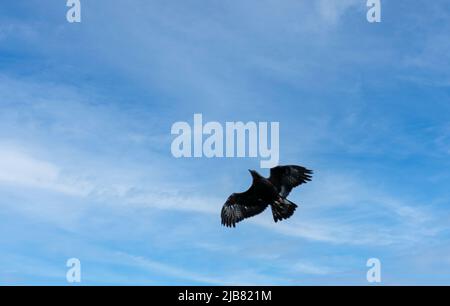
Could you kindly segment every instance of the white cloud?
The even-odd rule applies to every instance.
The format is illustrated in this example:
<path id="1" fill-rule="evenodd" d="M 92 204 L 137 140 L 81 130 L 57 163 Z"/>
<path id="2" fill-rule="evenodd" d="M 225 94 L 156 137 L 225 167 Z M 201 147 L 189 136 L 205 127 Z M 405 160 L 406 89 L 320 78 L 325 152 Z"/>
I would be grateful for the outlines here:
<path id="1" fill-rule="evenodd" d="M 155 208 L 165 210 L 172 210 L 190 212 L 195 212 L 207 214 L 217 214 L 224 199 L 217 199 L 201 197 L 202 196 L 185 195 L 174 193 L 167 193 L 155 191 L 156 192 L 146 192 L 141 195 L 127 197 L 125 200 L 128 204 L 131 204 L 135 207 L 142 207 Z"/>
<path id="2" fill-rule="evenodd" d="M 63 176 L 60 168 L 49 162 L 37 159 L 15 148 L 0 146 L 0 184 L 6 184 L 23 187 L 36 188 L 49 190 L 75 196 L 87 196 L 91 190 L 91 186 L 86 182 L 81 182 L 73 181 Z"/>
<path id="3" fill-rule="evenodd" d="M 283 5 L 275 0 L 256 7 L 253 1 L 247 3 L 248 9 L 243 15 L 240 4 L 226 4 L 226 8 L 212 9 L 217 15 L 204 16 L 194 7 L 183 10 L 167 9 L 165 2 L 155 9 L 125 10 L 112 6 L 107 8 L 104 15 L 118 23 L 100 34 L 90 28 L 74 39 L 84 46 L 97 41 L 96 58 L 90 49 L 80 50 L 78 58 L 58 53 L 58 48 L 48 54 L 55 66 L 62 62 L 70 67 L 84 67 L 83 58 L 91 58 L 97 65 L 108 64 L 132 83 L 144 84 L 153 95 L 159 87 L 167 89 L 171 97 L 179 95 L 181 103 L 170 107 L 178 110 L 199 105 L 212 112 L 224 113 L 228 110 L 234 114 L 246 106 L 253 116 L 258 111 L 271 111 L 254 105 L 278 105 L 262 88 L 261 77 L 277 77 L 284 85 L 293 80 L 309 88 L 313 82 L 318 92 L 339 90 L 340 85 L 331 88 L 326 76 L 330 74 L 345 78 L 344 70 L 354 73 L 352 63 L 361 56 L 377 62 L 372 53 L 362 52 L 373 47 L 362 48 L 352 44 L 349 48 L 358 48 L 347 54 L 334 54 L 345 49 L 341 44 L 350 43 L 341 34 L 316 36 L 317 30 L 334 29 L 348 10 L 358 7 L 365 10 L 365 0 L 319 0 L 315 11 L 310 2 L 303 0 L 301 9 L 292 9 L 293 1 Z M 86 150 L 82 156 L 65 156 L 48 148 L 49 156 L 42 157 L 25 149 L 0 147 L 0 184 L 47 190 L 64 194 L 88 197 L 83 203 L 92 204 L 91 199 L 111 200 L 103 212 L 94 206 L 84 217 L 76 220 L 79 234 L 86 223 L 95 223 L 104 235 L 115 236 L 105 224 L 119 222 L 108 214 L 117 203 L 126 203 L 124 211 L 150 211 L 154 208 L 195 214 L 200 213 L 217 220 L 224 198 L 202 196 L 208 177 L 198 177 L 198 189 L 186 188 L 180 184 L 172 184 L 181 190 L 165 193 L 164 179 L 155 174 L 156 170 L 147 166 L 139 175 L 122 163 L 123 157 L 98 156 L 99 141 L 106 140 L 108 146 L 114 137 L 124 137 L 137 144 L 148 142 L 155 147 L 157 139 L 149 137 L 150 129 L 134 131 L 119 135 L 121 130 L 128 130 L 130 125 L 115 125 L 120 117 L 122 122 L 135 121 L 133 116 L 109 116 L 112 106 L 84 108 L 84 98 L 78 103 L 77 89 L 72 91 L 52 86 L 5 82 L 0 80 L 0 100 L 7 105 L 4 119 L 13 121 L 15 133 L 6 128 L 4 134 L 26 144 L 31 131 L 38 130 L 47 136 L 34 140 L 34 146 L 58 145 L 68 152 Z M 301 202 L 305 202 L 293 219 L 274 225 L 269 212 L 245 222 L 284 236 L 311 240 L 325 243 L 379 245 L 416 242 L 426 234 L 434 235 L 435 217 L 404 198 L 401 194 L 386 194 L 363 178 L 350 175 L 329 176 L 324 181 L 318 177 L 300 193 L 294 192 L 293 199 L 302 194 Z M 206 275 L 141 256 L 123 255 L 126 261 L 144 269 L 193 281 L 213 283 L 230 283 L 264 279 L 263 275 L 250 271 L 239 271 L 234 279 Z M 333 121 L 323 129 L 315 128 L 308 131 L 292 128 L 310 136 L 322 149 L 335 139 L 348 150 L 354 139 L 367 139 L 367 135 L 346 138 Z M 48 209 L 44 203 L 34 204 L 31 212 L 56 216 L 51 221 L 59 220 L 61 212 L 67 214 L 68 201 L 60 201 L 60 210 Z M 423 50 L 426 57 L 411 62 L 418 68 L 434 65 L 442 49 Z M 307 262 L 296 264 L 297 271 L 309 274 L 327 273 L 325 268 Z M 122 153 L 138 159 L 137 166 L 142 167 L 147 163 L 126 146 L 131 142 L 122 142 L 114 148 L 127 148 Z M 179 224 L 156 224 L 160 220 L 145 221 L 140 226 L 156 228 L 160 226 L 175 227 Z M 40 48 L 59 46 L 52 38 L 40 38 L 48 40 L 35 45 Z M 303 107 L 305 118 L 319 119 L 315 113 Z M 375 218 L 381 211 L 387 224 L 379 224 Z M 248 72 L 257 67 L 262 71 L 256 79 Z M 391 144 L 384 140 L 366 147 L 375 151 L 381 143 Z M 127 224 L 122 228 L 129 228 L 137 219 L 119 220 Z M 0 28 L 0 39 L 14 32 Z M 121 40 L 113 39 L 120 36 L 128 38 L 125 50 Z M 89 160 L 89 165 L 80 166 L 75 160 Z M 106 169 L 115 169 L 117 175 L 112 178 Z M 62 41 L 61 32 L 56 35 L 46 35 Z M 299 31 L 291 34 L 291 26 L 296 24 Z M 218 246 L 204 245 L 213 251 L 221 246 L 220 242 Z M 88 180 L 80 180 L 86 171 L 90 175 Z M 357 126 L 350 129 L 370 134 Z M 329 138 L 323 139 L 318 135 L 329 132 Z M 336 172 L 348 171 L 343 164 Z M 129 5 L 141 8 L 143 4 L 137 2 Z M 137 28 L 148 30 L 144 36 Z M 327 67 L 336 63 L 336 71 Z M 328 46 L 332 53 L 322 53 Z M 313 147 L 302 140 L 303 147 Z M 23 123 L 22 118 L 32 119 Z M 103 85 L 89 82 L 92 86 Z M 285 154 L 292 157 L 300 154 Z M 152 185 L 152 191 L 145 186 Z"/>
<path id="4" fill-rule="evenodd" d="M 188 269 L 177 267 L 173 265 L 154 260 L 146 257 L 117 252 L 114 260 L 120 259 L 120 264 L 136 266 L 151 273 L 159 273 L 170 276 L 183 281 L 202 283 L 213 285 L 268 285 L 281 280 L 274 277 L 267 276 L 250 270 L 239 270 L 234 273 L 230 272 L 225 275 L 219 272 L 211 271 L 205 274 L 188 270 Z"/>
<path id="5" fill-rule="evenodd" d="M 334 272 L 334 270 L 324 266 L 319 266 L 315 264 L 307 262 L 298 262 L 294 264 L 293 263 L 292 267 L 292 271 L 299 273 L 305 274 L 316 275 L 326 275 Z"/>
<path id="6" fill-rule="evenodd" d="M 424 235 L 435 235 L 436 231 L 432 230 L 433 215 L 424 210 L 404 203 L 400 200 L 376 190 L 370 190 L 354 177 L 332 175 L 328 178 L 323 175 L 305 187 L 304 194 L 300 202 L 309 204 L 300 207 L 296 218 L 275 225 L 271 218 L 270 207 L 264 214 L 246 221 L 282 235 L 327 243 L 356 245 L 360 244 L 373 245 L 386 245 L 402 241 L 406 243 L 418 239 Z M 36 188 L 69 195 L 97 199 L 107 199 L 114 203 L 125 203 L 131 209 L 151 208 L 219 216 L 223 199 L 189 194 L 184 191 L 182 185 L 178 191 L 162 191 L 161 183 L 154 185 L 151 191 L 144 186 L 134 185 L 119 180 L 113 181 L 99 174 L 89 181 L 73 179 L 79 176 L 73 173 L 67 173 L 53 163 L 34 157 L 22 150 L 12 147 L 0 146 L 0 184 L 31 188 Z M 391 224 L 379 225 L 369 220 L 368 216 L 376 216 L 380 211 L 391 218 Z M 346 213 L 335 216 L 335 212 L 346 208 Z M 410 235 L 407 231 L 416 232 L 410 238 L 404 239 Z M 427 231 L 421 231 L 425 226 Z"/>
<path id="7" fill-rule="evenodd" d="M 398 200 L 375 191 L 369 191 L 360 183 L 350 177 L 337 177 L 333 174 L 332 178 L 319 181 L 321 192 L 309 192 L 305 195 L 304 202 L 309 203 L 307 207 L 300 206 L 298 217 L 275 225 L 271 219 L 270 208 L 265 212 L 265 216 L 259 216 L 248 221 L 253 224 L 286 236 L 296 237 L 316 241 L 341 244 L 372 244 L 381 245 L 390 244 L 403 238 L 403 231 L 398 230 L 408 225 L 407 229 L 422 226 L 432 220 L 432 216 L 420 209 L 404 204 Z M 109 184 L 107 179 L 100 176 L 95 178 L 90 182 L 74 180 L 55 165 L 49 162 L 35 158 L 28 154 L 16 148 L 0 146 L 0 184 L 42 189 L 74 196 L 110 199 L 129 205 L 130 209 L 151 208 L 199 213 L 218 216 L 224 199 L 189 195 L 182 192 L 145 191 L 136 194 L 130 191 L 134 187 L 123 185 L 120 181 Z M 375 224 L 366 222 L 364 215 L 356 216 L 356 221 L 347 220 L 349 215 L 368 214 L 379 210 L 386 210 L 394 217 L 396 223 L 383 230 L 378 230 Z M 340 218 L 333 217 L 333 210 L 345 207 L 350 210 L 349 214 L 340 216 Z M 303 217 L 303 208 L 308 214 L 308 218 Z M 308 187 L 316 189 L 312 182 Z"/>
<path id="8" fill-rule="evenodd" d="M 124 259 L 123 263 L 139 266 L 139 267 L 151 272 L 157 272 L 187 281 L 191 281 L 218 285 L 222 285 L 225 283 L 223 281 L 213 277 L 205 276 L 195 272 L 190 271 L 169 265 L 140 256 L 137 256 L 125 254 L 118 254 Z"/>

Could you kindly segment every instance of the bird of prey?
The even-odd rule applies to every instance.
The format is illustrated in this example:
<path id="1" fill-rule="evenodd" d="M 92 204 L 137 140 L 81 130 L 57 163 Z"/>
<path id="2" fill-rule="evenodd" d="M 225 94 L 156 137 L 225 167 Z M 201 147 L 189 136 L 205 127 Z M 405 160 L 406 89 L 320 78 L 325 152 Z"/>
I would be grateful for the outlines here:
<path id="1" fill-rule="evenodd" d="M 273 217 L 275 222 L 290 218 L 298 206 L 286 198 L 292 190 L 292 189 L 300 185 L 311 181 L 313 171 L 300 166 L 290 165 L 292 166 L 280 166 L 270 169 L 270 178 L 265 178 L 257 172 L 253 170 L 249 170 L 253 178 L 253 182 L 250 188 L 245 192 L 231 194 L 223 206 L 221 214 L 222 224 L 227 227 L 235 227 L 237 223 L 245 219 L 252 217 L 261 213 L 270 205 L 272 210 Z"/>

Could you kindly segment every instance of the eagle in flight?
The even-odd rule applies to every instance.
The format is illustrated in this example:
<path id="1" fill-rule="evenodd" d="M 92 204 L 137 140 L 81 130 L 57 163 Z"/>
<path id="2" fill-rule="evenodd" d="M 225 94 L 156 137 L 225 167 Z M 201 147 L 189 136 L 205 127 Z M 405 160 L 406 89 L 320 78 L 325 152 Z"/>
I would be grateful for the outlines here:
<path id="1" fill-rule="evenodd" d="M 254 170 L 249 170 L 252 176 L 253 180 L 251 187 L 245 192 L 241 193 L 234 193 L 229 196 L 222 209 L 221 216 L 223 226 L 230 227 L 235 227 L 237 223 L 245 219 L 252 217 L 261 213 L 270 205 L 272 210 L 273 217 L 275 222 L 281 221 L 292 216 L 298 206 L 286 198 L 293 188 L 310 181 L 312 177 L 313 171 L 300 166 L 290 165 L 292 166 L 279 166 L 271 169 L 269 178 L 264 177 Z"/>

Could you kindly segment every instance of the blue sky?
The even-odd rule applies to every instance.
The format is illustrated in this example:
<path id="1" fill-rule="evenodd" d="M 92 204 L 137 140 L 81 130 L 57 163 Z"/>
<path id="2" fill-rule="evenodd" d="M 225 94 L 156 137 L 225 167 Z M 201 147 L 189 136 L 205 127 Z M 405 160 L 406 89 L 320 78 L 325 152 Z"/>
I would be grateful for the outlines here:
<path id="1" fill-rule="evenodd" d="M 80 258 L 82 266 L 82 284 L 228 285 L 233 284 L 275 285 L 340 284 L 366 284 L 366 260 L 372 257 L 381 259 L 383 284 L 450 284 L 450 158 L 450 6 L 447 0 L 382 1 L 382 23 L 370 25 L 366 20 L 366 0 L 141 1 L 82 1 L 82 23 L 67 24 L 65 0 L 3 1 L 0 12 L 0 284 L 66 284 L 67 258 Z M 245 190 L 250 184 L 249 168 L 259 168 L 259 159 L 173 159 L 170 150 L 172 124 L 177 121 L 192 121 L 193 113 L 202 113 L 205 121 L 280 121 L 280 164 L 301 164 L 315 170 L 314 181 L 291 194 L 291 200 L 302 205 L 292 219 L 274 225 L 269 212 L 243 223 L 233 230 L 220 227 L 220 206 L 231 192 Z"/>

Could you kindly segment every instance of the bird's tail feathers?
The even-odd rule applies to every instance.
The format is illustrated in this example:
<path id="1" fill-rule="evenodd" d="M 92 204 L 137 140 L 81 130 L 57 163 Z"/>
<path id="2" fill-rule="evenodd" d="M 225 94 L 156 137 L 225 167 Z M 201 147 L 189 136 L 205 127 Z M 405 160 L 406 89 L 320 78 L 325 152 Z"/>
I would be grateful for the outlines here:
<path id="1" fill-rule="evenodd" d="M 293 215 L 295 211 L 298 206 L 294 203 L 286 199 L 282 199 L 281 201 L 277 201 L 273 203 L 271 205 L 273 217 L 275 222 L 281 221 L 289 218 Z"/>

